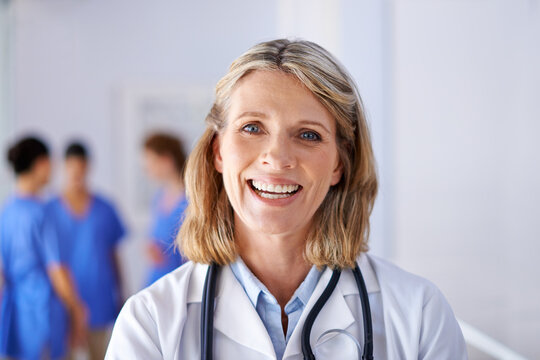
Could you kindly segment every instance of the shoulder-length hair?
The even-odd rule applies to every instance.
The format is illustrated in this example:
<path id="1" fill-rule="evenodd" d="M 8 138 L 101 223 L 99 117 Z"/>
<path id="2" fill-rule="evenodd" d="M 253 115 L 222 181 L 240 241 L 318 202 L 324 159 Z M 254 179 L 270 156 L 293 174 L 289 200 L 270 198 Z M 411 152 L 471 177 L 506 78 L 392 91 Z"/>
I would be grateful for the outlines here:
<path id="1" fill-rule="evenodd" d="M 336 139 L 343 172 L 340 182 L 330 188 L 324 200 L 314 215 L 313 224 L 306 240 L 304 255 L 308 262 L 320 267 L 325 265 L 334 268 L 354 267 L 357 257 L 368 249 L 369 221 L 378 186 L 370 135 L 361 100 L 353 80 L 332 55 L 317 44 L 307 41 L 294 41 L 281 39 L 256 44 L 232 63 L 227 74 L 218 82 L 215 91 L 215 101 L 206 119 L 207 128 L 188 159 L 185 175 L 185 184 L 189 203 L 177 241 L 184 256 L 195 262 L 225 264 L 236 261 L 237 253 L 234 237 L 234 215 L 223 184 L 222 175 L 214 168 L 213 140 L 226 124 L 226 115 L 231 95 L 238 81 L 254 70 L 281 71 L 293 75 L 317 97 L 333 116 L 336 122 Z"/>

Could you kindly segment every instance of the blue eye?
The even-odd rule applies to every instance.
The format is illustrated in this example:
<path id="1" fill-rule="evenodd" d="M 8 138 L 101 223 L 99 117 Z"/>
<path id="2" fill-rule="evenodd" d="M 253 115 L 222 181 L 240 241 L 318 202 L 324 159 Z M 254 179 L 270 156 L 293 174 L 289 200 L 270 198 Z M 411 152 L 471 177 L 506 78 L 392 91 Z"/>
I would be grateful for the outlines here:
<path id="1" fill-rule="evenodd" d="M 317 141 L 321 140 L 321 138 L 316 132 L 310 131 L 306 131 L 302 133 L 301 133 L 300 137 L 305 140 L 312 141 Z"/>
<path id="2" fill-rule="evenodd" d="M 248 133 L 258 133 L 260 130 L 258 125 L 254 124 L 247 124 L 241 129 L 244 131 Z"/>

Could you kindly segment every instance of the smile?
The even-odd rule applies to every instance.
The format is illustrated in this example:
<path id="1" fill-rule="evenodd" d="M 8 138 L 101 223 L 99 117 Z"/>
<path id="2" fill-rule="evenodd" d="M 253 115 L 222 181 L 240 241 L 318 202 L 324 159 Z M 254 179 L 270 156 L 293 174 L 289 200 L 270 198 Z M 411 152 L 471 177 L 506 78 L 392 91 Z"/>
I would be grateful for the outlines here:
<path id="1" fill-rule="evenodd" d="M 267 183 L 262 181 L 254 180 L 248 180 L 249 184 L 256 194 L 263 198 L 273 200 L 278 199 L 282 199 L 287 198 L 292 196 L 300 190 L 301 190 L 302 186 L 298 184 L 275 184 Z"/>

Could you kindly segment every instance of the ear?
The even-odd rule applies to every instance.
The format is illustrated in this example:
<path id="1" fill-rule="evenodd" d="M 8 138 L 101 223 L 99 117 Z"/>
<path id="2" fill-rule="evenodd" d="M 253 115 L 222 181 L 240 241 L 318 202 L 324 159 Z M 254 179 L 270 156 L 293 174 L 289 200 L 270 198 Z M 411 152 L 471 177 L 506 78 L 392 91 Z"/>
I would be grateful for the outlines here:
<path id="1" fill-rule="evenodd" d="M 220 146 L 219 135 L 217 134 L 213 137 L 212 143 L 213 157 L 215 169 L 220 173 L 224 172 L 223 171 L 223 162 L 220 150 Z"/>
<path id="2" fill-rule="evenodd" d="M 331 186 L 338 184 L 343 174 L 343 164 L 338 154 L 337 157 L 337 164 L 332 173 L 331 184 Z"/>

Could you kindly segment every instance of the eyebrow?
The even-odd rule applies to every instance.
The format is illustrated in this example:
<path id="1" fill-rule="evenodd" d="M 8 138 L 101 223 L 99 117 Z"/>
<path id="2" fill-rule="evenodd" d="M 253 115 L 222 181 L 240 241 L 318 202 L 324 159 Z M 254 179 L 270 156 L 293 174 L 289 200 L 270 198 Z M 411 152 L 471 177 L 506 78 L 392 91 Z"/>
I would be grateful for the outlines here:
<path id="1" fill-rule="evenodd" d="M 236 117 L 236 121 L 244 117 L 252 117 L 267 118 L 267 116 L 265 113 L 254 111 L 246 111 Z M 329 129 L 324 125 L 321 123 L 317 121 L 305 119 L 299 121 L 299 124 L 307 125 L 311 125 L 318 126 L 325 130 L 327 133 L 331 133 Z"/>
<path id="2" fill-rule="evenodd" d="M 307 120 L 302 120 L 299 122 L 300 124 L 313 125 L 318 126 L 322 128 L 328 133 L 330 133 L 330 130 L 325 126 L 321 123 L 316 121 L 305 119 Z"/>
<path id="3" fill-rule="evenodd" d="M 264 113 L 255 111 L 246 111 L 239 115 L 236 119 L 237 120 L 244 117 L 257 117 L 264 118 L 268 117 Z"/>

